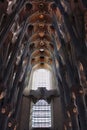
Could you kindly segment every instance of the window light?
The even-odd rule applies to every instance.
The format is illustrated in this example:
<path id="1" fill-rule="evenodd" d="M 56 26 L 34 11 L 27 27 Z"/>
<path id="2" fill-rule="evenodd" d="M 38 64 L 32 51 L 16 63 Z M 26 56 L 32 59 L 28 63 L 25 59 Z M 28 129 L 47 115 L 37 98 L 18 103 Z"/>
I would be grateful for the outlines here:
<path id="1" fill-rule="evenodd" d="M 51 127 L 51 105 L 49 104 L 44 100 L 39 100 L 37 103 L 32 105 L 32 113 L 31 111 L 32 115 L 31 113 L 32 128 L 45 128 L 43 127 L 47 128 Z"/>

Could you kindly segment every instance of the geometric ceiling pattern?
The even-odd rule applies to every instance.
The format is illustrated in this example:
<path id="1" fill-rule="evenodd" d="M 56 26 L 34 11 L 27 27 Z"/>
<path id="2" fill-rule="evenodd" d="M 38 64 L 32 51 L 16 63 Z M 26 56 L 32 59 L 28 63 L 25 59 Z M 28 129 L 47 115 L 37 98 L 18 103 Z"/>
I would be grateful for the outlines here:
<path id="1" fill-rule="evenodd" d="M 16 130 L 18 125 L 18 121 L 19 113 L 21 106 L 22 96 L 25 85 L 26 78 L 29 72 L 30 74 L 32 69 L 49 69 L 51 72 L 54 68 L 55 72 L 56 78 L 58 82 L 58 88 L 60 92 L 60 98 L 62 106 L 63 118 L 63 130 L 87 130 L 87 1 L 85 0 L 1 0 L 0 3 L 0 130 Z"/>

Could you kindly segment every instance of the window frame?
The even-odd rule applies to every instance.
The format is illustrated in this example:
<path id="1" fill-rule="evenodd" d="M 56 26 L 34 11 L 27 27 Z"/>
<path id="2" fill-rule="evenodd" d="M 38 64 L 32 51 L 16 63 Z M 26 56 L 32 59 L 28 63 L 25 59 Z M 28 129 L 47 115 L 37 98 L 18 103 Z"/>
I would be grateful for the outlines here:
<path id="1" fill-rule="evenodd" d="M 32 113 L 32 108 L 33 108 L 33 106 L 35 106 L 35 104 L 32 102 L 31 106 L 30 121 L 31 123 L 30 124 L 31 126 L 30 127 L 31 127 L 31 129 L 37 129 L 38 128 L 38 129 L 44 129 L 45 128 L 45 129 L 51 129 L 52 128 L 52 104 L 51 104 L 51 101 L 50 104 L 47 103 L 47 101 L 45 101 L 45 100 L 41 99 L 42 100 L 45 101 L 47 104 L 48 105 L 48 108 L 50 106 L 50 109 L 48 111 L 50 111 L 50 116 L 48 117 L 49 114 L 47 116 L 47 113 L 46 112 L 47 112 L 47 110 L 44 110 L 45 114 L 46 114 L 46 116 L 44 117 L 44 121 L 43 122 L 40 122 L 42 126 L 39 125 L 34 127 L 32 126 L 32 118 L 34 115 L 32 116 L 33 113 Z M 43 124 L 46 124 L 46 119 L 47 119 L 47 123 L 48 123 L 48 119 L 50 121 L 50 125 L 49 126 L 44 126 Z M 37 104 L 40 100 L 37 101 L 36 104 Z M 40 117 L 36 117 L 38 119 L 39 118 L 40 119 Z M 40 123 L 36 121 L 37 124 Z M 38 110 L 38 113 L 39 113 L 39 110 Z M 41 117 L 43 119 L 43 117 Z M 38 116 L 38 115 L 37 115 Z M 50 120 L 49 119 L 50 119 Z"/>

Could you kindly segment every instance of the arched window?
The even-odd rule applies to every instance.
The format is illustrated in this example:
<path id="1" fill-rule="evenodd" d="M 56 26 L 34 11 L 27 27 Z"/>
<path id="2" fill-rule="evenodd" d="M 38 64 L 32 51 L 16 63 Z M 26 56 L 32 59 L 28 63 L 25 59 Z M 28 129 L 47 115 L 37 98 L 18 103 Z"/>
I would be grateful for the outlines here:
<path id="1" fill-rule="evenodd" d="M 31 112 L 31 127 L 34 128 L 50 128 L 51 126 L 51 104 L 49 104 L 44 100 L 39 100 L 35 105 L 33 102 Z"/>
<path id="2" fill-rule="evenodd" d="M 52 105 L 50 101 L 50 105 L 47 101 L 46 103 L 46 100 L 41 99 L 39 100 L 34 104 L 32 100 L 31 107 L 30 121 L 30 125 L 29 123 L 31 129 L 38 128 L 47 128 L 47 129 L 52 127 Z M 44 87 L 48 90 L 51 90 L 52 88 L 52 80 L 53 82 L 52 76 L 52 72 L 50 70 L 44 69 L 38 69 L 33 72 L 32 81 L 32 90 L 37 90 L 39 88 Z"/>
<path id="3" fill-rule="evenodd" d="M 32 85 L 32 89 L 35 90 L 40 87 L 46 87 L 46 89 L 50 90 L 52 88 L 51 84 L 52 86 L 51 80 L 52 82 L 51 76 L 51 72 L 49 70 L 43 69 L 39 69 L 35 71 L 33 75 L 33 79 L 32 82 L 33 80 Z"/>

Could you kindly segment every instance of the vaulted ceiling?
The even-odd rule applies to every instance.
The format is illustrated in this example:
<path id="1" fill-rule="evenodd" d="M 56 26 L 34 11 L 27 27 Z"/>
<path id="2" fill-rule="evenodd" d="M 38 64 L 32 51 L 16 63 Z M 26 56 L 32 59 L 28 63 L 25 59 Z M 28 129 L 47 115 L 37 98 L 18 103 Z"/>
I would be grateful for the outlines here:
<path id="1" fill-rule="evenodd" d="M 27 76 L 27 72 L 31 72 L 33 68 L 37 69 L 40 68 L 51 69 L 55 68 L 55 74 L 59 84 L 58 85 L 62 99 L 66 102 L 67 99 L 69 112 L 66 107 L 66 112 L 68 116 L 72 117 L 73 113 L 77 113 L 77 108 L 79 112 L 79 118 L 81 127 L 79 130 L 87 130 L 87 119 L 86 115 L 87 105 L 87 50 L 87 0 L 0 0 L 0 115 L 2 115 L 0 118 L 0 126 L 1 130 L 9 130 L 10 128 L 15 130 L 17 126 L 17 121 L 19 109 L 21 105 L 21 98 L 23 94 L 23 91 L 25 87 L 25 81 Z M 6 121 L 2 126 L 2 122 L 5 118 L 3 114 L 10 120 L 6 128 Z M 65 123 L 64 130 L 71 130 L 69 125 L 70 122 L 67 120 L 68 123 Z M 72 130 L 76 130 L 78 129 L 75 125 L 75 129 L 72 128 Z M 69 103 L 68 101 L 69 97 L 71 99 Z M 84 116 L 80 115 L 82 110 L 83 115 Z M 15 97 L 15 93 L 17 94 Z M 68 92 L 69 89 L 69 94 Z"/>

